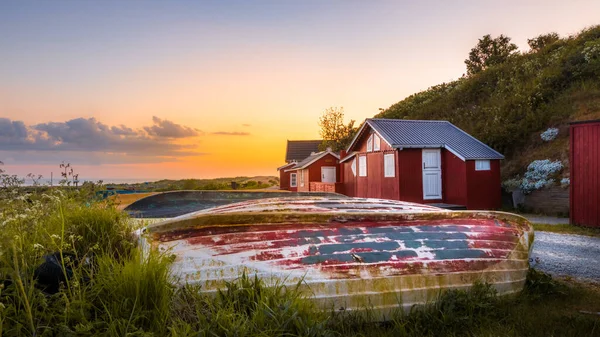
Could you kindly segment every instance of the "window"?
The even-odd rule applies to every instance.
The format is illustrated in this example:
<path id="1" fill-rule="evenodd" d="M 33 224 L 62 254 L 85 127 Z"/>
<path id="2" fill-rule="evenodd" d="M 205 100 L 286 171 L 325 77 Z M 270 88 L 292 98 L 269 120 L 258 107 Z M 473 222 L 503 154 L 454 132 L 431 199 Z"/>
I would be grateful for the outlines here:
<path id="1" fill-rule="evenodd" d="M 304 187 L 304 170 L 300 170 L 300 186 L 303 187 Z"/>
<path id="2" fill-rule="evenodd" d="M 290 176 L 290 187 L 296 187 L 297 185 L 297 173 L 291 173 Z"/>
<path id="3" fill-rule="evenodd" d="M 365 156 L 359 156 L 359 176 L 362 177 L 366 177 L 367 175 L 367 157 Z"/>
<path id="4" fill-rule="evenodd" d="M 353 176 L 356 176 L 356 169 L 357 169 L 356 165 L 357 165 L 356 161 L 356 157 L 355 157 L 352 162 L 351 167 L 351 171 L 352 169 Z"/>
<path id="5" fill-rule="evenodd" d="M 367 152 L 372 152 L 373 150 L 373 134 L 368 138 L 367 143 Z"/>
<path id="6" fill-rule="evenodd" d="M 395 175 L 394 154 L 392 153 L 390 154 L 385 154 L 384 157 L 384 177 L 395 177 Z"/>
<path id="7" fill-rule="evenodd" d="M 478 171 L 488 171 L 491 169 L 490 166 L 490 160 L 476 160 L 475 163 L 475 170 Z"/>
<path id="8" fill-rule="evenodd" d="M 379 151 L 380 149 L 380 137 L 378 135 L 374 134 L 373 137 L 373 150 L 375 151 Z"/>

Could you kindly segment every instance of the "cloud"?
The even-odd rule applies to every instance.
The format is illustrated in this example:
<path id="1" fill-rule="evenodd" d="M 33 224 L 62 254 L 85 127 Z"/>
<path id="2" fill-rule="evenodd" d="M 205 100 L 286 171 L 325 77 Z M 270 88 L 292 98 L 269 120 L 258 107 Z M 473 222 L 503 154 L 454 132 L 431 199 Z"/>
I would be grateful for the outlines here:
<path id="1" fill-rule="evenodd" d="M 248 136 L 251 134 L 247 132 L 233 132 L 219 131 L 217 132 L 212 132 L 213 135 L 217 135 L 234 136 Z"/>
<path id="2" fill-rule="evenodd" d="M 252 124 L 248 124 L 245 123 L 241 125 L 245 127 L 250 127 L 251 125 Z"/>
<path id="3" fill-rule="evenodd" d="M 198 136 L 201 132 L 197 129 L 192 128 L 174 123 L 170 121 L 161 119 L 155 116 L 152 117 L 154 125 L 150 127 L 144 127 L 144 130 L 150 135 L 158 137 L 173 138 L 182 138 Z"/>
<path id="4" fill-rule="evenodd" d="M 28 126 L 21 121 L 15 121 L 5 118 L 0 118 L 0 160 L 21 163 L 25 162 L 31 163 L 55 162 L 73 157 L 72 161 L 78 163 L 82 162 L 95 164 L 114 163 L 138 163 L 175 161 L 180 157 L 202 155 L 195 145 L 185 145 L 174 143 L 175 138 L 192 137 L 200 133 L 191 128 L 177 124 L 167 120 L 162 120 L 154 117 L 154 126 L 135 130 L 124 125 L 116 126 L 109 126 L 98 121 L 94 118 L 78 118 L 63 122 L 51 122 Z"/>

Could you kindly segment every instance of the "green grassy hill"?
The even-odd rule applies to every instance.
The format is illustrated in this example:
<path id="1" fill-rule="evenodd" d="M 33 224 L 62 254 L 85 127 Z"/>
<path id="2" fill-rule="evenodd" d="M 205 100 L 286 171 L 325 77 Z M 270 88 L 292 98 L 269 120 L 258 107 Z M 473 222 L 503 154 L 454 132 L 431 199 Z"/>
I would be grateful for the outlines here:
<path id="1" fill-rule="evenodd" d="M 388 108 L 376 116 L 380 118 L 413 119 L 433 119 L 448 120 L 505 155 L 502 173 L 504 179 L 523 173 L 532 160 L 541 159 L 562 160 L 564 167 L 563 176 L 568 176 L 568 122 L 600 118 L 600 25 L 586 29 L 577 35 L 559 39 L 538 51 L 521 52 L 504 63 L 489 68 L 481 72 L 455 81 L 434 86 L 425 91 L 414 94 Z M 551 142 L 543 142 L 539 135 L 549 127 L 559 128 L 559 136 Z"/>
<path id="2" fill-rule="evenodd" d="M 116 189 L 133 189 L 157 192 L 177 190 L 227 190 L 232 189 L 231 182 L 237 183 L 237 189 L 262 189 L 279 185 L 279 178 L 274 176 L 256 176 L 254 177 L 231 177 L 225 178 L 203 179 L 161 180 L 147 183 L 125 184 L 108 184 L 106 185 Z"/>

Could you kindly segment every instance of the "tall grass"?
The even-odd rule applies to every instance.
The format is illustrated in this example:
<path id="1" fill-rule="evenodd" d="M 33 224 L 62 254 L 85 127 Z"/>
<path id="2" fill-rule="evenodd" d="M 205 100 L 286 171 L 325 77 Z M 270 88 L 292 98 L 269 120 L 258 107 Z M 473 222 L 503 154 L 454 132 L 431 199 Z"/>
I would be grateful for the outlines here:
<path id="1" fill-rule="evenodd" d="M 168 253 L 152 251 L 142 254 L 132 233 L 134 228 L 124 215 L 109 205 L 86 201 L 58 191 L 51 191 L 44 195 L 18 195 L 0 200 L 0 278 L 0 336 L 319 336 L 499 336 L 589 336 L 600 335 L 600 320 L 592 315 L 580 314 L 579 310 L 600 311 L 600 291 L 562 283 L 533 270 L 529 274 L 525 290 L 517 296 L 498 298 L 490 285 L 475 284 L 470 291 L 451 291 L 441 294 L 436 302 L 426 306 L 414 307 L 409 313 L 397 312 L 386 322 L 374 322 L 369 311 L 346 313 L 321 311 L 308 299 L 299 284 L 291 287 L 280 284 L 269 286 L 253 275 L 242 275 L 216 294 L 205 294 L 196 285 L 176 286 L 170 271 L 172 258 Z M 64 257 L 74 255 L 76 261 L 63 260 L 63 273 L 70 266 L 72 275 L 56 294 L 46 295 L 37 287 L 33 274 L 45 254 L 60 252 Z"/>

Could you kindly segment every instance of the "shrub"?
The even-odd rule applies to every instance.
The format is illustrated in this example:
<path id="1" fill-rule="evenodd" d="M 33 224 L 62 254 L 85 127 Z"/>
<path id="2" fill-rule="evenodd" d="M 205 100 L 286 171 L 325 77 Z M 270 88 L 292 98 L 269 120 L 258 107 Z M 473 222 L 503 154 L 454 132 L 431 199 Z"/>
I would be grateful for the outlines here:
<path id="1" fill-rule="evenodd" d="M 548 128 L 547 130 L 540 134 L 541 139 L 547 142 L 554 140 L 557 136 L 559 132 L 560 131 L 556 128 Z"/>
<path id="2" fill-rule="evenodd" d="M 554 180 L 550 177 L 560 172 L 563 168 L 562 162 L 558 160 L 553 162 L 547 159 L 545 160 L 534 160 L 528 167 L 520 186 L 521 190 L 525 193 L 529 193 L 535 190 L 554 184 Z"/>

